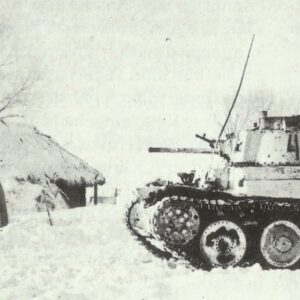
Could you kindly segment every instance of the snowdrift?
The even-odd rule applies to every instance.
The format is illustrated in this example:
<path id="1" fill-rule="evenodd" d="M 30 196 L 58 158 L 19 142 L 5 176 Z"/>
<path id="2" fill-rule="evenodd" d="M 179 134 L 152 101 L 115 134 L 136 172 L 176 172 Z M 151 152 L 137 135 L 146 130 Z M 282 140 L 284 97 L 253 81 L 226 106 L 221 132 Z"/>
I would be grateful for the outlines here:
<path id="1" fill-rule="evenodd" d="M 223 270 L 218 269 L 208 272 L 199 270 L 193 271 L 152 256 L 129 233 L 123 221 L 125 207 L 117 206 L 112 210 L 110 205 L 99 205 L 95 207 L 79 208 L 52 212 L 53 227 L 49 226 L 46 213 L 17 216 L 12 219 L 10 224 L 1 230 L 0 257 L 1 264 L 0 291 L 1 299 L 70 299 L 74 300 L 97 299 L 107 300 L 114 299 L 160 300 L 193 299 L 285 299 L 288 290 L 290 299 L 299 299 L 298 292 L 298 287 L 300 283 L 300 271 L 264 271 L 257 265 L 244 269 L 239 268 Z"/>

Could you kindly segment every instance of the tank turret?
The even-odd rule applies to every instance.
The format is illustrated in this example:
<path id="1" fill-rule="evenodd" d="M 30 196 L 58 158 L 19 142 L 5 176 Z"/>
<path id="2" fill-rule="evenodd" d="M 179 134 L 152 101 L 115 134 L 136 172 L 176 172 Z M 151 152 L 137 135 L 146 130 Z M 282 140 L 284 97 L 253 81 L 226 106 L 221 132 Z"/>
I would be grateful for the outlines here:
<path id="1" fill-rule="evenodd" d="M 299 138 L 300 132 L 300 115 L 296 116 L 274 116 L 268 117 L 267 112 L 263 111 L 257 123 L 251 128 L 241 131 L 237 133 L 227 134 L 225 139 L 217 141 L 196 134 L 196 136 L 208 143 L 211 149 L 197 148 L 149 148 L 149 152 L 183 153 L 214 154 L 219 155 L 226 160 L 226 164 L 225 168 L 217 168 L 210 170 L 209 169 L 207 183 L 222 191 L 228 190 L 232 194 L 259 196 L 278 196 L 294 198 L 300 198 L 300 185 L 297 184 L 300 179 Z"/>
<path id="2" fill-rule="evenodd" d="M 262 196 L 300 198 L 300 187 L 298 183 L 300 176 L 299 143 L 298 137 L 300 133 L 300 116 L 276 116 L 268 117 L 266 111 L 262 112 L 257 126 L 228 136 L 226 140 L 219 141 L 217 146 L 219 154 L 228 160 L 227 166 L 223 170 L 212 170 L 213 176 L 218 184 L 219 190 L 229 190 L 230 193 L 258 196 Z"/>

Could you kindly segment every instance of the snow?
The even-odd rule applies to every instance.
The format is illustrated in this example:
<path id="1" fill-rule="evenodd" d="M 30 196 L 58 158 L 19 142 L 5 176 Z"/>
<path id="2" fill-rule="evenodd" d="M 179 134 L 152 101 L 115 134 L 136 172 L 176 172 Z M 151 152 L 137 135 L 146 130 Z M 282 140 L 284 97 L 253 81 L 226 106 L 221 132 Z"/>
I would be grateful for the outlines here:
<path id="1" fill-rule="evenodd" d="M 43 190 L 45 190 L 49 196 L 47 199 L 49 205 L 48 207 L 52 209 L 63 209 L 67 208 L 65 201 L 59 191 L 56 185 L 48 183 L 47 185 L 42 183 L 37 184 L 33 184 L 27 181 L 19 181 L 12 178 L 2 177 L 1 179 L 1 183 L 5 192 L 6 204 L 9 217 L 20 214 L 30 213 L 38 211 L 45 211 L 46 207 L 44 202 L 38 202 L 39 197 L 42 193 Z"/>
<path id="2" fill-rule="evenodd" d="M 49 180 L 57 180 L 62 179 L 69 183 L 84 183 L 88 185 L 94 185 L 96 182 L 102 184 L 106 181 L 101 173 L 88 165 L 83 161 L 72 154 L 63 148 L 54 140 L 49 136 L 42 134 L 31 124 L 21 119 L 7 120 L 5 125 L 1 123 L 0 130 L 1 141 L 0 154 L 0 176 L 7 178 L 16 178 L 33 182 L 37 182 Z"/>
<path id="3" fill-rule="evenodd" d="M 14 216 L 7 227 L 1 229 L 0 258 L 1 271 L 0 286 L 1 299 L 95 299 L 173 299 L 284 299 L 289 292 L 289 299 L 299 299 L 298 288 L 300 281 L 300 271 L 277 270 L 273 271 L 262 270 L 259 265 L 244 269 L 238 268 L 224 270 L 216 269 L 210 272 L 200 270 L 194 271 L 153 256 L 132 237 L 124 224 L 125 204 L 116 205 L 102 205 L 66 210 L 59 210 L 51 212 L 54 226 L 49 225 L 46 212 Z"/>

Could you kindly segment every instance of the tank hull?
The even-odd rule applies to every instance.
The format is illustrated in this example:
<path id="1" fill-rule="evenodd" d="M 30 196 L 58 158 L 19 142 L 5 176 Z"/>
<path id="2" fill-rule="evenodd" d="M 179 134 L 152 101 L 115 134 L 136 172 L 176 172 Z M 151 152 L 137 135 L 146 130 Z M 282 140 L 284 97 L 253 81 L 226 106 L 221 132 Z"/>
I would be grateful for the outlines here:
<path id="1" fill-rule="evenodd" d="M 262 197 L 283 198 L 289 198 L 300 199 L 300 166 L 246 166 L 235 165 L 219 169 L 212 169 L 210 176 L 210 182 L 216 182 L 216 188 L 227 192 L 234 195 L 242 195 Z"/>

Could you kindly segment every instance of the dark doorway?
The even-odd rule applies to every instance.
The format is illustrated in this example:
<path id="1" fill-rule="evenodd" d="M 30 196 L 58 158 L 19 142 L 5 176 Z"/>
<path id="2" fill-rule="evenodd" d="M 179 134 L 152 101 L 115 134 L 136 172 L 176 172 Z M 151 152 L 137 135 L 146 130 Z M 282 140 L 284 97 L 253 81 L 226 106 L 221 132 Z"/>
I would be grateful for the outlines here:
<path id="1" fill-rule="evenodd" d="M 67 205 L 71 208 L 86 206 L 86 189 L 85 185 L 75 185 L 69 184 L 64 181 L 61 180 L 56 182 L 56 184 L 63 192 L 67 197 L 66 201 Z"/>

